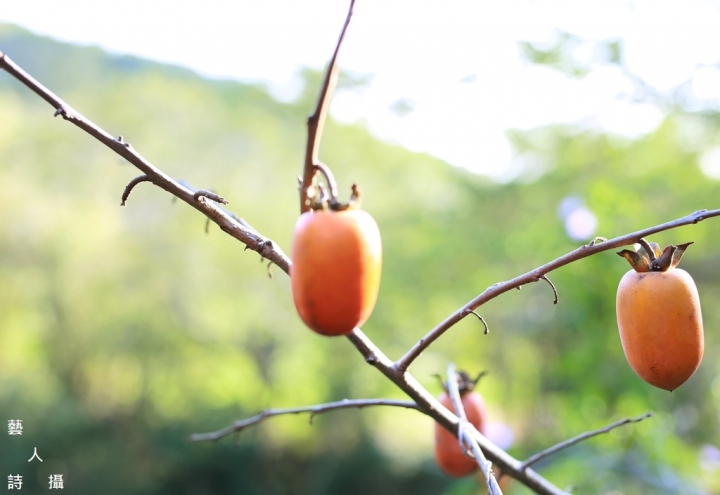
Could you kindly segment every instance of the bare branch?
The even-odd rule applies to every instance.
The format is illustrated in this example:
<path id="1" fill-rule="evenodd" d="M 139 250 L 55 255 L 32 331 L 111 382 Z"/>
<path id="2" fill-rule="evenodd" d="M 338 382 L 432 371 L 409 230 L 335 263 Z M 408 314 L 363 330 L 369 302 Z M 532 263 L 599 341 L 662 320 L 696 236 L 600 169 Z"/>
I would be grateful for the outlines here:
<path id="1" fill-rule="evenodd" d="M 256 415 L 241 421 L 237 421 L 233 424 L 225 428 L 212 433 L 196 434 L 191 435 L 190 441 L 216 441 L 232 433 L 239 433 L 244 429 L 255 425 L 271 417 L 282 415 L 309 413 L 311 414 L 310 419 L 311 424 L 314 416 L 335 410 L 353 408 L 362 408 L 374 406 L 383 406 L 398 407 L 422 411 L 414 402 L 386 399 L 361 399 L 353 400 L 345 399 L 341 401 L 317 405 L 293 408 L 275 409 L 267 409 Z"/>
<path id="2" fill-rule="evenodd" d="M 131 163 L 145 174 L 152 183 L 172 194 L 208 217 L 224 231 L 278 266 L 285 272 L 289 272 L 290 260 L 276 244 L 261 236 L 218 205 L 210 202 L 197 200 L 194 196 L 194 191 L 168 176 L 154 166 L 134 149 L 122 136 L 115 138 L 79 113 L 37 81 L 11 60 L 7 55 L 0 52 L 0 67 L 17 79 L 55 108 L 55 115 L 62 115 L 63 119 L 77 126 L 101 142 Z"/>
<path id="3" fill-rule="evenodd" d="M 458 377 L 456 373 L 454 364 L 450 362 L 447 368 L 447 388 L 456 414 L 460 420 L 458 424 L 457 436 L 461 449 L 467 454 L 468 450 L 472 452 L 474 458 L 484 475 L 490 495 L 503 495 L 499 487 L 492 471 L 492 465 L 487 460 L 472 433 L 473 431 L 479 435 L 482 435 L 472 424 L 468 422 L 466 414 L 463 407 L 458 385 Z"/>
<path id="4" fill-rule="evenodd" d="M 641 421 L 652 416 L 651 411 L 641 416 L 634 418 L 627 418 L 620 420 L 602 428 L 588 432 L 583 433 L 553 446 L 538 453 L 530 457 L 522 463 L 521 468 L 522 470 L 533 464 L 568 447 L 595 436 L 606 433 L 614 429 L 627 424 Z"/>
<path id="5" fill-rule="evenodd" d="M 310 209 L 308 197 L 314 195 L 308 193 L 313 184 L 316 171 L 315 167 L 318 163 L 319 148 L 323 129 L 331 98 L 337 82 L 338 72 L 338 55 L 353 13 L 355 0 L 351 0 L 345 22 L 332 57 L 327 69 L 315 111 L 308 119 L 308 134 L 303 176 L 300 188 L 300 212 L 304 213 Z"/>
<path id="6" fill-rule="evenodd" d="M 150 177 L 143 174 L 131 180 L 126 187 L 122 195 L 121 200 L 121 206 L 125 206 L 130 194 L 136 185 L 142 182 L 151 181 Z"/>
<path id="7" fill-rule="evenodd" d="M 695 224 L 707 218 L 720 216 L 720 209 L 713 210 L 699 210 L 689 215 L 658 225 L 618 237 L 600 242 L 592 242 L 511 280 L 493 285 L 445 319 L 423 337 L 395 363 L 395 368 L 400 372 L 405 371 L 417 357 L 438 338 L 453 326 L 469 314 L 469 310 L 474 310 L 489 301 L 508 291 L 529 283 L 535 282 L 553 270 L 598 253 L 639 242 L 642 238 L 653 234 L 687 225 Z"/>
<path id="8" fill-rule="evenodd" d="M 417 404 L 420 410 L 429 416 L 442 426 L 452 432 L 458 432 L 459 418 L 445 407 L 434 397 L 407 371 L 400 372 L 394 367 L 392 362 L 359 328 L 355 328 L 347 337 L 350 341 L 363 356 L 365 360 L 398 386 L 402 390 Z M 473 428 L 470 434 L 477 442 L 486 457 L 506 475 L 513 477 L 539 495 L 567 495 L 566 493 L 529 468 L 523 471 L 519 469 L 521 462 L 511 456 L 478 432 Z"/>

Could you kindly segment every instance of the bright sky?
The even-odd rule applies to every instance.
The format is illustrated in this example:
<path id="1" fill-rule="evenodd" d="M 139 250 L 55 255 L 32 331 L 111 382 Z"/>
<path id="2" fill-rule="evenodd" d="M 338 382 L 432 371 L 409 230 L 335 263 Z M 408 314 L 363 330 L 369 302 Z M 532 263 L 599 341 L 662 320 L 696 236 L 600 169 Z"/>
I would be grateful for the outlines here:
<path id="1" fill-rule="evenodd" d="M 656 128 L 664 114 L 653 104 L 632 102 L 633 86 L 621 70 L 602 61 L 596 42 L 622 37 L 625 44 L 626 65 L 630 71 L 663 92 L 691 79 L 686 93 L 699 104 L 720 108 L 720 1 L 716 0 L 450 0 L 358 0 L 340 61 L 342 69 L 373 76 L 370 85 L 360 92 L 339 92 L 330 111 L 345 123 L 363 119 L 377 136 L 415 150 L 426 151 L 453 164 L 502 179 L 511 175 L 516 159 L 504 134 L 510 128 L 526 129 L 555 122 L 577 123 L 635 137 Z M 0 0 L 0 22 L 11 22 L 58 39 L 98 45 L 106 49 L 190 67 L 205 75 L 266 82 L 277 97 L 289 100 L 300 90 L 296 71 L 303 66 L 321 68 L 329 59 L 344 18 L 348 2 L 337 0 L 122 0 Z M 557 71 L 531 65 L 521 58 L 517 40 L 551 43 L 560 29 L 588 41 L 577 46 L 573 56 L 594 68 L 585 78 L 573 79 Z M 402 99 L 414 109 L 402 117 L 391 109 Z"/>

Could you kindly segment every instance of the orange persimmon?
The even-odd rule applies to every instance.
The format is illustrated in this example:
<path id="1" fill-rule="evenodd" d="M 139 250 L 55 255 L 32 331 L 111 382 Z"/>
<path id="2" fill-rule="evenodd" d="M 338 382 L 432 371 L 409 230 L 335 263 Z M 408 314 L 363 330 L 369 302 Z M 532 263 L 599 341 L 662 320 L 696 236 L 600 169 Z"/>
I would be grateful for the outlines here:
<path id="1" fill-rule="evenodd" d="M 435 456 L 436 462 L 442 471 L 448 475 L 455 477 L 461 477 L 472 473 L 478 469 L 477 462 L 464 454 L 457 438 L 451 433 L 439 424 L 435 422 Z M 469 379 L 466 374 L 461 372 L 459 375 L 461 379 L 460 388 L 461 400 L 467 419 L 478 430 L 485 435 L 485 419 L 486 415 L 484 403 L 479 394 L 473 390 L 474 382 Z M 451 398 L 445 391 L 437 400 L 451 411 L 455 411 Z"/>
<path id="2" fill-rule="evenodd" d="M 380 282 L 382 253 L 379 229 L 372 216 L 362 210 L 350 208 L 342 211 L 320 210 L 303 213 L 296 222 L 293 239 L 291 256 L 293 264 L 290 271 L 293 300 L 300 317 L 307 326 L 317 333 L 328 336 L 345 335 L 368 320 L 376 301 Z"/>
<path id="3" fill-rule="evenodd" d="M 637 252 L 626 250 L 618 253 L 629 261 L 633 268 L 623 276 L 619 284 L 616 303 L 617 319 L 623 350 L 630 366 L 638 376 L 653 386 L 670 391 L 684 383 L 697 369 L 703 356 L 704 344 L 702 317 L 698 292 L 692 277 L 685 271 L 676 267 L 689 243 L 677 246 L 669 246 L 661 253 L 657 244 L 651 244 L 652 256 L 644 248 Z"/>

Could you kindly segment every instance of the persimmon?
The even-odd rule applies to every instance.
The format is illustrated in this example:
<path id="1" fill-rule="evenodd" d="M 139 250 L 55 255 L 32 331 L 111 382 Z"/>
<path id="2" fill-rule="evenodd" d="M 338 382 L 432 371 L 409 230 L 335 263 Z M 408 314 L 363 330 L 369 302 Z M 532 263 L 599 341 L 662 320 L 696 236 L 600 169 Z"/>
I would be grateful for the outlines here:
<path id="1" fill-rule="evenodd" d="M 316 333 L 328 336 L 346 335 L 366 321 L 374 308 L 379 288 L 382 258 L 381 240 L 378 227 L 371 215 L 362 210 L 352 207 L 341 211 L 325 210 L 309 211 L 302 214 L 296 222 L 293 239 L 291 257 L 293 263 L 290 272 L 292 293 L 295 306 L 303 322 Z"/>
<path id="2" fill-rule="evenodd" d="M 464 454 L 457 438 L 451 433 L 439 424 L 435 422 L 435 460 L 441 470 L 449 476 L 458 477 L 469 475 L 479 469 L 476 461 Z M 458 373 L 461 400 L 467 419 L 479 431 L 485 435 L 486 412 L 483 400 L 478 393 L 474 391 L 475 382 L 469 379 L 467 373 L 462 372 Z M 438 399 L 447 409 L 454 412 L 454 407 L 450 396 L 446 390 Z"/>
<path id="3" fill-rule="evenodd" d="M 630 366 L 639 377 L 653 386 L 670 391 L 674 390 L 692 376 L 702 360 L 704 347 L 703 326 L 698 292 L 692 277 L 685 271 L 677 267 L 685 250 L 691 243 L 666 247 L 662 254 L 657 244 L 649 244 L 652 254 L 643 248 L 637 252 L 625 250 L 618 253 L 629 261 L 633 268 L 623 276 L 618 287 L 616 305 L 618 326 L 624 352 Z"/>

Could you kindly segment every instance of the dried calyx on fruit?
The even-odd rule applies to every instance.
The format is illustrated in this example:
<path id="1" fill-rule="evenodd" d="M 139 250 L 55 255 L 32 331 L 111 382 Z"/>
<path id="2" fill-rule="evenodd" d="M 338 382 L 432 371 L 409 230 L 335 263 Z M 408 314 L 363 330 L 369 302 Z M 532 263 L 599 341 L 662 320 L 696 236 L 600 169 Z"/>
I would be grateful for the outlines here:
<path id="1" fill-rule="evenodd" d="M 624 353 L 631 367 L 639 377 L 654 386 L 671 391 L 683 383 L 695 372 L 702 358 L 704 347 L 702 318 L 698 292 L 692 277 L 677 266 L 690 243 L 666 247 L 662 252 L 656 243 L 649 244 L 643 240 L 643 246 L 638 251 L 624 250 L 618 253 L 630 263 L 633 269 L 624 275 L 618 287 L 616 303 L 617 321 Z"/>
<path id="2" fill-rule="evenodd" d="M 625 250 L 621 251 L 617 254 L 625 258 L 636 272 L 665 272 L 671 268 L 676 268 L 680 262 L 685 250 L 694 242 L 689 242 L 678 246 L 670 245 L 661 251 L 657 243 L 645 243 L 648 247 L 642 246 L 637 251 Z"/>

